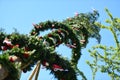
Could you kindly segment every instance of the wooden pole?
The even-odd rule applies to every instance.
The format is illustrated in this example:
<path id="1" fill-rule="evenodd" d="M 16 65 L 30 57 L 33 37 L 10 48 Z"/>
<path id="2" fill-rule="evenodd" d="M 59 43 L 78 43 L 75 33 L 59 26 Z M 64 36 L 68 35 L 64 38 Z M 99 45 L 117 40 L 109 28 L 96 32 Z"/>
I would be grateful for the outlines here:
<path id="1" fill-rule="evenodd" d="M 34 76 L 35 74 L 35 80 L 37 80 L 40 68 L 41 64 L 40 61 L 38 61 L 36 66 L 33 71 L 28 80 L 32 80 L 32 79 Z"/>
<path id="2" fill-rule="evenodd" d="M 41 64 L 39 60 L 37 70 L 35 77 L 35 80 L 39 79 L 38 78 L 39 72 L 40 72 L 40 68 Z"/>

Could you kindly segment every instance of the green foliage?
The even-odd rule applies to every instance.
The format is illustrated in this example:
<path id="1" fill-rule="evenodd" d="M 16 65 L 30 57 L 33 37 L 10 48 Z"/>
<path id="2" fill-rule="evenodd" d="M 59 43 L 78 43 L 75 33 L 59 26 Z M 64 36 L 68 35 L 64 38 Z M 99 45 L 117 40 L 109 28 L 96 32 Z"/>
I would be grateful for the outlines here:
<path id="1" fill-rule="evenodd" d="M 108 15 L 111 18 L 107 20 L 106 19 L 106 23 L 109 23 L 110 25 L 111 26 L 106 26 L 99 23 L 96 23 L 99 27 L 105 29 L 109 30 L 112 34 L 114 38 L 114 41 L 116 42 L 112 42 L 116 44 L 116 46 L 107 46 L 100 44 L 93 47 L 92 50 L 89 50 L 91 57 L 93 57 L 94 61 L 93 59 L 93 62 L 91 62 L 87 61 L 87 63 L 90 67 L 92 71 L 93 75 L 93 79 L 91 80 L 95 80 L 95 76 L 97 71 L 99 70 L 103 73 L 107 73 L 111 78 L 113 80 L 119 80 L 120 78 L 120 65 L 119 67 L 120 63 L 120 42 L 119 38 L 120 30 L 120 18 L 114 18 L 108 10 L 107 8 L 106 11 Z"/>

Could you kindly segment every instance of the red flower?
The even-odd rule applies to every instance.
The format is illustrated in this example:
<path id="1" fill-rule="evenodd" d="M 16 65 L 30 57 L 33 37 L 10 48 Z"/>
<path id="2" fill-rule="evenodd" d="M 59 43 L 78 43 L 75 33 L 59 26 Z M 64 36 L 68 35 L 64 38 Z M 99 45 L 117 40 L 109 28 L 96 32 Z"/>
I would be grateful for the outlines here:
<path id="1" fill-rule="evenodd" d="M 14 46 L 10 44 L 6 44 L 6 45 L 1 47 L 2 50 L 4 51 L 8 49 L 12 49 L 13 47 Z"/>
<path id="2" fill-rule="evenodd" d="M 26 58 L 28 58 L 29 57 L 29 53 L 27 52 L 25 52 L 23 56 Z"/>
<path id="3" fill-rule="evenodd" d="M 6 46 L 2 46 L 2 50 L 4 51 L 8 49 Z"/>
<path id="4" fill-rule="evenodd" d="M 8 38 L 5 38 L 5 40 L 3 42 L 8 49 L 14 48 L 13 47 L 13 46 L 11 42 Z"/>
<path id="5" fill-rule="evenodd" d="M 9 60 L 10 62 L 14 62 L 14 61 L 13 57 L 10 57 Z"/>
<path id="6" fill-rule="evenodd" d="M 11 50 L 13 47 L 13 45 L 8 45 L 8 46 Z"/>
<path id="7" fill-rule="evenodd" d="M 64 71 L 64 69 L 60 66 L 56 64 L 53 65 L 53 70 L 56 71 Z"/>

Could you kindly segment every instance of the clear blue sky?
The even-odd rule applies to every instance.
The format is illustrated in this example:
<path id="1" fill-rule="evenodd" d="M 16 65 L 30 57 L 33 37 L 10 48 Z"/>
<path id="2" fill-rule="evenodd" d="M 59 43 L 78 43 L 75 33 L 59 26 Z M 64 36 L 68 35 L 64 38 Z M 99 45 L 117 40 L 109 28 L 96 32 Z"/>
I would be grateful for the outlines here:
<path id="1" fill-rule="evenodd" d="M 120 1 L 118 0 L 79 0 L 0 0 L 0 27 L 4 28 L 7 33 L 9 33 L 13 32 L 13 28 L 15 28 L 21 33 L 28 34 L 32 28 L 33 28 L 32 23 L 38 23 L 42 21 L 50 20 L 54 20 L 61 21 L 66 18 L 74 16 L 74 13 L 77 12 L 84 13 L 92 11 L 92 8 L 94 8 L 98 10 L 100 14 L 100 16 L 99 21 L 104 24 L 104 20 L 107 18 L 108 18 L 104 10 L 104 8 L 107 8 L 112 12 L 113 16 L 118 17 L 120 17 L 120 13 L 119 9 Z M 93 45 L 97 44 L 96 41 L 97 40 L 90 40 L 90 42 L 87 47 L 87 48 L 82 51 L 83 53 L 81 54 L 83 54 L 80 60 L 78 65 L 80 69 L 84 72 L 88 79 L 89 80 L 91 80 L 91 71 L 88 65 L 86 65 L 85 61 L 87 60 L 91 60 L 91 59 L 88 52 L 86 51 Z M 110 45 L 114 45 L 115 44 L 111 43 L 113 41 L 110 33 L 104 30 L 101 31 L 102 37 L 102 44 Z M 39 77 L 39 80 L 55 80 L 53 75 L 49 75 L 49 71 L 44 70 L 46 69 L 41 69 Z M 70 50 L 67 48 L 63 46 L 56 50 L 60 53 L 67 53 L 65 54 L 61 54 L 64 56 L 69 56 L 70 58 Z M 96 80 L 109 80 L 109 77 L 107 77 L 105 76 L 107 75 L 98 73 Z M 30 74 L 30 72 L 23 74 L 22 73 L 21 80 L 27 80 Z M 81 80 L 80 78 L 79 76 L 79 80 Z M 66 48 L 67 50 L 67 51 L 65 50 Z M 109 41 L 108 39 L 109 37 Z M 64 52 L 61 52 L 62 51 Z"/>

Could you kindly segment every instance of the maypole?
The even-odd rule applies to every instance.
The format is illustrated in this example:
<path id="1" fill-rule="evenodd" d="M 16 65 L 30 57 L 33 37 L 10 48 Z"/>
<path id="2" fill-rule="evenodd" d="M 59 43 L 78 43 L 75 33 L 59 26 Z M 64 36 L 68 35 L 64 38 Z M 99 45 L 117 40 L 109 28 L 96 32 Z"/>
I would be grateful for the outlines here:
<path id="1" fill-rule="evenodd" d="M 34 68 L 33 72 L 29 78 L 29 80 L 33 80 L 32 79 L 35 75 L 35 80 L 37 80 L 41 65 L 45 66 L 46 69 L 51 71 L 49 72 L 54 75 L 58 80 L 77 80 L 77 74 L 81 74 L 79 75 L 85 80 L 87 80 L 86 79 L 85 75 L 81 72 L 77 66 L 79 60 L 81 56 L 81 48 L 85 48 L 88 42 L 88 39 L 91 38 L 96 38 L 99 42 L 100 40 L 100 36 L 99 34 L 100 28 L 93 23 L 97 20 L 97 19 L 99 15 L 97 11 L 93 11 L 92 13 L 84 13 L 76 14 L 74 17 L 68 18 L 65 20 L 61 22 L 55 21 L 49 21 L 41 22 L 37 24 L 33 24 L 34 28 L 31 31 L 29 35 L 21 34 L 17 33 L 19 32 L 14 32 L 10 34 L 6 34 L 5 32 L 1 31 L 0 32 L 0 51 L 2 51 L 2 54 L 0 54 L 0 77 L 4 80 L 19 80 L 21 71 L 23 71 L 25 74 L 27 71 L 31 71 L 34 66 L 35 65 L 36 65 L 35 70 Z M 72 54 L 71 59 L 67 59 L 63 57 L 60 55 L 55 51 L 56 47 L 59 47 L 62 43 L 71 49 L 72 49 Z M 50 30 L 52 31 L 44 36 L 40 36 L 40 32 L 44 32 L 46 30 Z M 3 76 L 2 76 L 5 72 L 7 74 Z"/>

